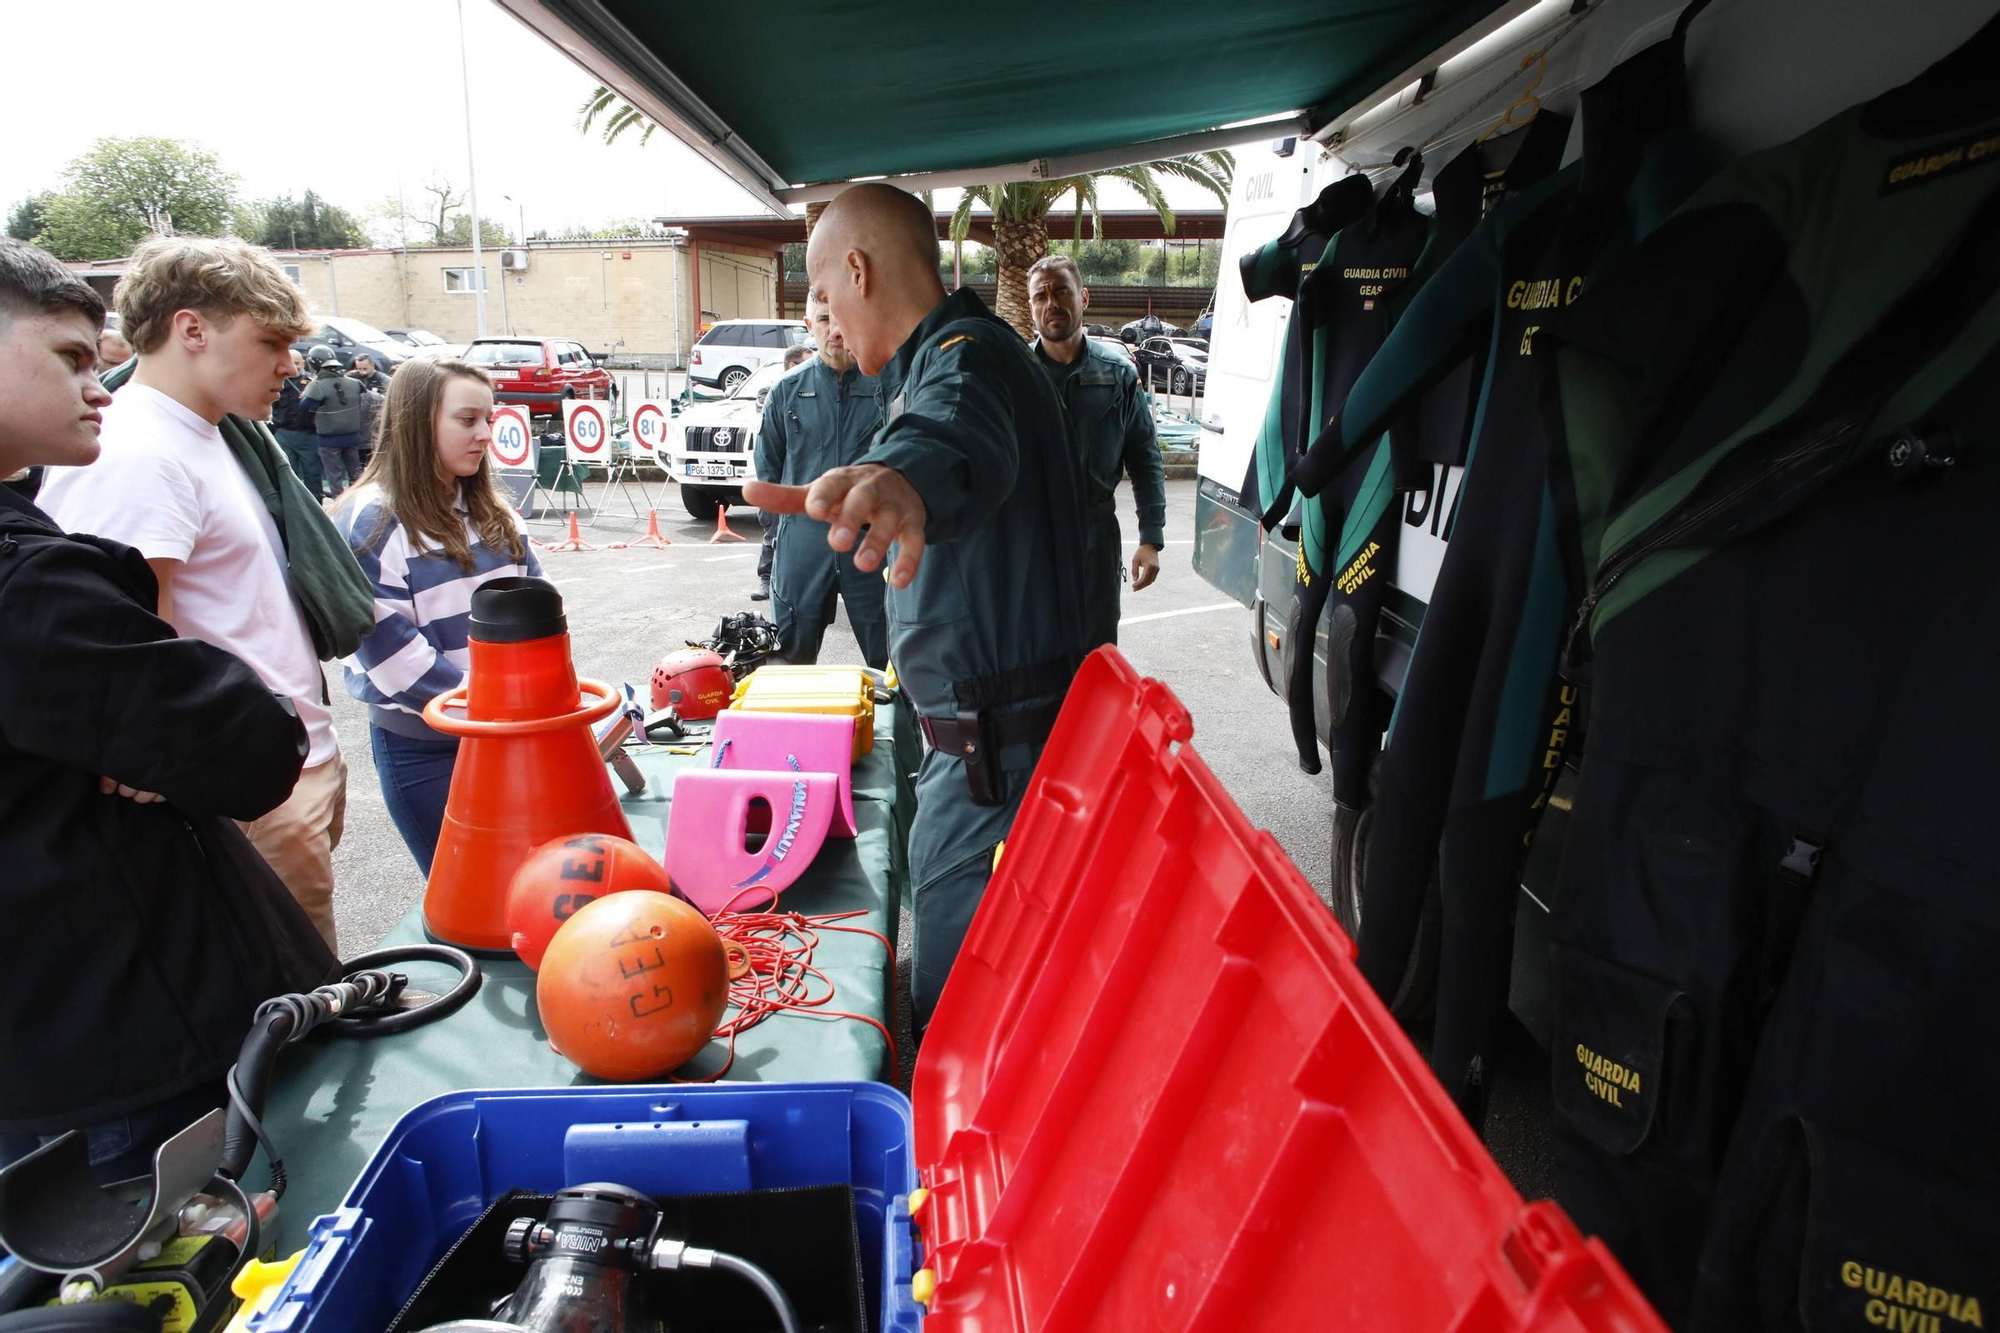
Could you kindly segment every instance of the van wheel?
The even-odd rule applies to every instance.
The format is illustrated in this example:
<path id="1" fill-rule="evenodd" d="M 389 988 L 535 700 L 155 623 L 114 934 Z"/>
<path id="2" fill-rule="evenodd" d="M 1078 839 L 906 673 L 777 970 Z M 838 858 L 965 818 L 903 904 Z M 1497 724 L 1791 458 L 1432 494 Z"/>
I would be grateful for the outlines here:
<path id="1" fill-rule="evenodd" d="M 1372 822 L 1372 808 L 1357 811 L 1334 806 L 1332 824 L 1332 910 L 1343 929 L 1358 943 L 1363 928 L 1362 889 Z M 1441 900 L 1437 871 L 1434 864 L 1426 888 L 1413 948 L 1395 995 L 1390 1000 L 1391 1013 L 1406 1024 L 1424 1019 L 1434 1011 L 1441 938 Z"/>
<path id="2" fill-rule="evenodd" d="M 718 504 L 718 497 L 715 492 L 707 488 L 682 484 L 679 489 L 685 509 L 691 518 L 703 521 L 712 521 L 715 517 Z"/>
<path id="3" fill-rule="evenodd" d="M 730 367 L 724 371 L 721 380 L 721 386 L 725 394 L 731 393 L 747 379 L 750 373 L 747 369 L 740 367 Z"/>

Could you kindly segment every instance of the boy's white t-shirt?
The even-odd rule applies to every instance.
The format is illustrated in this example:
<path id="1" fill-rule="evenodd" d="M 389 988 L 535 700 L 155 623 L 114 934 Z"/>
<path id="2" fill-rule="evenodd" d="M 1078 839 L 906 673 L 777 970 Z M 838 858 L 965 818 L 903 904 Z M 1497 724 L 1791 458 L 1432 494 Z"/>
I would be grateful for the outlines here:
<path id="1" fill-rule="evenodd" d="M 328 762 L 338 753 L 331 715 L 322 701 L 322 678 L 303 613 L 292 596 L 286 578 L 282 544 L 273 518 L 214 426 L 168 395 L 143 385 L 126 384 L 103 411 L 100 458 L 86 467 L 51 469 L 36 503 L 65 530 L 122 541 L 150 559 L 176 559 L 184 562 L 172 585 L 173 619 L 180 632 L 226 649 L 248 664 L 273 692 L 291 696 L 309 735 L 308 767 Z"/>

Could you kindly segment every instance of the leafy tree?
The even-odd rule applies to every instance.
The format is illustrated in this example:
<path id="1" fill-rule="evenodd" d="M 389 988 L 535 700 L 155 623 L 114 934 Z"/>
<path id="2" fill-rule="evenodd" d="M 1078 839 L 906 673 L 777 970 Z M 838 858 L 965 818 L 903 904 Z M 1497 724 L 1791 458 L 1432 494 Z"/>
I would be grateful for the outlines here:
<path id="1" fill-rule="evenodd" d="M 611 89 L 601 85 L 596 87 L 579 107 L 577 129 L 587 135 L 601 119 L 601 137 L 607 145 L 614 143 L 626 130 L 639 129 L 639 142 L 644 145 L 657 127 L 640 112 L 617 96 Z"/>
<path id="2" fill-rule="evenodd" d="M 32 242 L 45 228 L 46 209 L 57 196 L 54 191 L 44 191 L 21 201 L 10 214 L 5 234 L 12 239 Z"/>
<path id="3" fill-rule="evenodd" d="M 1051 249 L 1045 220 L 1053 205 L 1067 196 L 1074 198 L 1077 216 L 1075 240 L 1081 241 L 1084 212 L 1091 214 L 1094 236 L 1101 234 L 1097 189 L 1099 180 L 1120 179 L 1131 185 L 1159 216 L 1164 228 L 1171 234 L 1175 217 L 1161 190 L 1157 177 L 1168 174 L 1201 185 L 1226 205 L 1233 172 L 1233 158 L 1228 152 L 1210 152 L 1171 158 L 1083 175 L 1044 181 L 1014 182 L 967 188 L 962 195 L 950 227 L 953 238 L 962 240 L 970 231 L 973 203 L 984 203 L 991 210 L 998 254 L 996 312 L 1026 338 L 1032 336 L 1032 320 L 1027 302 L 1026 270 Z"/>
<path id="4" fill-rule="evenodd" d="M 452 216 L 444 232 L 444 238 L 439 244 L 457 247 L 471 246 L 472 240 L 471 219 L 469 214 L 459 213 Z M 500 247 L 512 244 L 512 232 L 502 223 L 489 217 L 481 219 L 480 238 L 482 246 Z"/>
<path id="5" fill-rule="evenodd" d="M 266 247 L 290 249 L 359 248 L 370 243 L 360 221 L 347 211 L 327 202 L 309 189 L 296 201 L 288 194 L 254 203 L 245 211 L 256 210 L 256 225 L 240 227 L 243 235 Z"/>
<path id="6" fill-rule="evenodd" d="M 223 170 L 219 159 L 205 150 L 163 137 L 102 138 L 64 168 L 64 190 L 44 204 L 38 242 L 62 258 L 73 260 L 111 258 L 127 254 L 147 234 L 221 235 L 231 230 L 235 176 Z"/>

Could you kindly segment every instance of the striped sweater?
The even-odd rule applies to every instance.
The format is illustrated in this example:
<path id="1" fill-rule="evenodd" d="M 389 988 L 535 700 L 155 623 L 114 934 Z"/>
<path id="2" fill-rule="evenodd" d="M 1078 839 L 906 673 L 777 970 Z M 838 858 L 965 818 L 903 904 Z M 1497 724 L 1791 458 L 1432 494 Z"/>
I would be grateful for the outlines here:
<path id="1" fill-rule="evenodd" d="M 406 529 L 389 511 L 379 488 L 371 484 L 338 510 L 334 519 L 374 588 L 376 625 L 354 654 L 343 660 L 343 679 L 348 694 L 370 705 L 370 723 L 403 735 L 438 737 L 419 717 L 429 700 L 461 683 L 469 664 L 468 633 L 472 592 L 492 579 L 513 575 L 542 576 L 542 566 L 530 546 L 519 563 L 481 543 L 468 526 L 474 568 L 468 573 L 443 552 L 416 552 Z"/>

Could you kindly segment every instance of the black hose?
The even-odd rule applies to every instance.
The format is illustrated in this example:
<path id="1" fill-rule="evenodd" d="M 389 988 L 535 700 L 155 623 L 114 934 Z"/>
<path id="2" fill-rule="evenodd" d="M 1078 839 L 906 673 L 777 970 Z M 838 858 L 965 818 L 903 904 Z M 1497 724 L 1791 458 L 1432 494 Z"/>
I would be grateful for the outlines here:
<path id="1" fill-rule="evenodd" d="M 380 949 L 345 962 L 341 980 L 311 991 L 275 997 L 259 1006 L 238 1058 L 226 1076 L 229 1106 L 221 1173 L 239 1180 L 261 1143 L 271 1166 L 273 1192 L 282 1198 L 287 1183 L 282 1162 L 260 1119 L 280 1049 L 319 1030 L 342 1036 L 394 1035 L 448 1016 L 469 1001 L 479 988 L 483 978 L 477 962 L 465 951 L 442 945 L 418 944 Z M 387 1007 L 401 991 L 400 978 L 385 970 L 389 964 L 433 960 L 457 967 L 462 976 L 450 990 L 421 1006 L 406 1010 Z"/>
<path id="2" fill-rule="evenodd" d="M 785 1292 L 764 1269 L 748 1261 L 727 1253 L 716 1251 L 711 1264 L 712 1268 L 736 1273 L 756 1286 L 765 1297 L 777 1315 L 783 1333 L 800 1333 L 800 1325 L 794 1310 Z"/>

